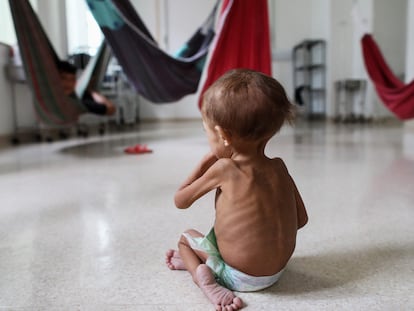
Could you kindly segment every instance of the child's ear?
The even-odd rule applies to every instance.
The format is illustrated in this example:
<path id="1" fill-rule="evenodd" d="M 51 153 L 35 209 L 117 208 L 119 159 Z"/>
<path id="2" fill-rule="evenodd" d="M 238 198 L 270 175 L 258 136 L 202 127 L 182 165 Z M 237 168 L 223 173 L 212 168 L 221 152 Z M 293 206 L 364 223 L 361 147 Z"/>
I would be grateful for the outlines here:
<path id="1" fill-rule="evenodd" d="M 214 128 L 224 145 L 225 146 L 227 147 L 228 146 L 231 144 L 230 137 L 219 125 L 216 125 Z"/>

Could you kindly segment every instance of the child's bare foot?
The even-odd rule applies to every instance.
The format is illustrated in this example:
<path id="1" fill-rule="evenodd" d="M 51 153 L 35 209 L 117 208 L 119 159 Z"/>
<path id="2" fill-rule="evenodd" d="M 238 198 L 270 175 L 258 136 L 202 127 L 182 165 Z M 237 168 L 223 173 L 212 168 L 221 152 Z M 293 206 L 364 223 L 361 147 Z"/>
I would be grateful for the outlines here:
<path id="1" fill-rule="evenodd" d="M 212 302 L 216 309 L 216 311 L 229 311 L 238 310 L 243 307 L 243 303 L 241 299 L 235 296 L 233 292 L 228 289 L 223 287 L 216 283 L 214 276 L 209 267 L 204 264 L 202 264 L 197 267 L 196 274 L 198 285 L 210 301 Z"/>
<path id="2" fill-rule="evenodd" d="M 166 253 L 166 264 L 169 269 L 174 270 L 186 270 L 185 266 L 178 252 L 178 251 L 170 249 Z"/>

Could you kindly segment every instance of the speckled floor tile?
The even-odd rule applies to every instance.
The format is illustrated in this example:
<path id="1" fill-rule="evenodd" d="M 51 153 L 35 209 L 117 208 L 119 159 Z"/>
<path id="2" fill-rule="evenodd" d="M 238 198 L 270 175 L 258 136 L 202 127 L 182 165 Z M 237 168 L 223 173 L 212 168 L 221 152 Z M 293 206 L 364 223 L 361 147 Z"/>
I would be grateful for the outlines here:
<path id="1" fill-rule="evenodd" d="M 203 198 L 187 211 L 174 208 L 173 197 L 175 190 L 208 148 L 200 122 L 140 124 L 136 131 L 50 143 L 28 144 L 0 150 L 0 311 L 65 310 L 95 311 L 124 310 L 152 311 L 213 310 L 211 306 L 184 271 L 169 271 L 164 264 L 164 254 L 167 249 L 175 246 L 180 233 L 190 227 L 205 232 L 211 227 L 214 215 L 212 194 Z M 414 304 L 414 182 L 414 134 L 395 124 L 365 125 L 337 125 L 300 122 L 293 128 L 286 127 L 270 143 L 266 151 L 269 156 L 279 156 L 284 159 L 302 194 L 309 213 L 310 223 L 299 232 L 296 252 L 279 283 L 269 289 L 255 293 L 240 293 L 248 311 L 273 310 L 414 310 Z M 153 154 L 125 155 L 122 148 L 137 143 L 149 144 Z"/>

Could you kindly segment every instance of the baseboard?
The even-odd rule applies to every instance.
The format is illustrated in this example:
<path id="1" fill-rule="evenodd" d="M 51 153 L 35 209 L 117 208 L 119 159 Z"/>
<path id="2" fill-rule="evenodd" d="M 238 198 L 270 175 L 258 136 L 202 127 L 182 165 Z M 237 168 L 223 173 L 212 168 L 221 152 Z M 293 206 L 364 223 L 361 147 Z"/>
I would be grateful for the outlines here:
<path id="1" fill-rule="evenodd" d="M 331 123 L 340 124 L 380 124 L 395 125 L 399 125 L 403 124 L 403 122 L 393 117 L 385 117 L 367 118 L 360 120 L 354 120 L 346 121 L 342 120 L 338 121 L 338 119 L 334 117 L 327 117 L 327 121 Z"/>
<path id="2" fill-rule="evenodd" d="M 144 118 L 140 119 L 140 122 L 143 123 L 175 123 L 194 122 L 201 122 L 202 120 L 201 115 L 200 117 L 182 118 L 165 118 L 161 119 L 157 118 Z"/>
<path id="3" fill-rule="evenodd" d="M 0 135 L 0 148 L 4 148 L 10 146 L 11 144 L 11 139 L 10 135 Z"/>
<path id="4" fill-rule="evenodd" d="M 414 132 L 414 118 L 413 120 L 409 120 L 404 122 L 404 129 L 410 131 L 410 132 Z"/>

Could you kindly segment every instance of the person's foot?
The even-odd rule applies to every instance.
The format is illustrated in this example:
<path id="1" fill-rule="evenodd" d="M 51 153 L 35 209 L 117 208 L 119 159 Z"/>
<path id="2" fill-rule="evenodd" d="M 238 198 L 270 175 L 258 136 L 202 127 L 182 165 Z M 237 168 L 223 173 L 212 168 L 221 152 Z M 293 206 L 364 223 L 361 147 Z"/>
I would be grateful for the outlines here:
<path id="1" fill-rule="evenodd" d="M 112 104 L 106 104 L 106 115 L 110 116 L 114 115 L 116 111 L 116 107 Z"/>
<path id="2" fill-rule="evenodd" d="M 174 270 L 186 270 L 184 263 L 181 258 L 178 252 L 178 251 L 170 249 L 166 253 L 166 264 L 169 269 Z"/>
<path id="3" fill-rule="evenodd" d="M 208 266 L 204 264 L 200 264 L 197 268 L 196 273 L 196 277 L 200 288 L 211 302 L 212 302 L 216 309 L 216 311 L 232 311 L 241 309 L 243 306 L 243 302 L 239 297 L 235 296 L 233 292 L 226 288 L 219 285 L 215 280 L 214 276 L 212 272 Z"/>

